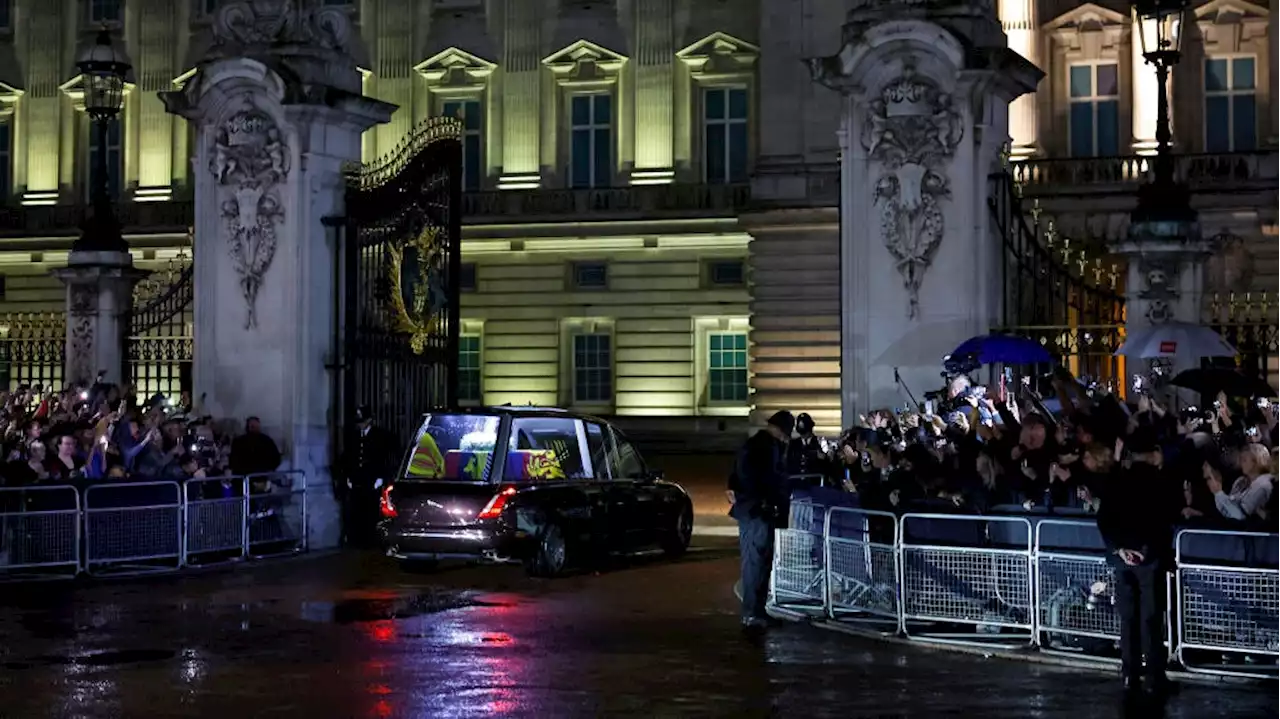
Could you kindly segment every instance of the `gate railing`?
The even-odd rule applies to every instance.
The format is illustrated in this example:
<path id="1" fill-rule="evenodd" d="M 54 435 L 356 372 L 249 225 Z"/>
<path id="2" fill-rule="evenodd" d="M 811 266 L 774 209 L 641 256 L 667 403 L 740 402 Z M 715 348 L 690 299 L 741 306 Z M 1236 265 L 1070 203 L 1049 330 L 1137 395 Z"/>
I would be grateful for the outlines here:
<path id="1" fill-rule="evenodd" d="M 1095 522 L 1031 516 L 991 516 L 888 513 L 800 500 L 805 508 L 790 515 L 798 523 L 776 531 L 770 607 L 868 632 L 928 642 L 1039 650 L 1109 663 L 1118 661 L 1119 616 L 1115 603 L 1116 580 Z M 1280 652 L 1277 616 L 1280 600 L 1280 539 L 1277 535 L 1188 529 L 1177 534 L 1175 568 L 1168 576 L 1166 642 L 1172 660 L 1189 672 L 1276 679 Z"/>
<path id="2" fill-rule="evenodd" d="M 260 474 L 170 481 L 105 483 L 80 488 L 71 485 L 0 488 L 0 579 L 67 579 L 82 573 L 93 575 L 123 575 L 170 571 L 188 567 L 293 554 L 307 550 L 308 511 L 305 475 L 300 470 Z"/>

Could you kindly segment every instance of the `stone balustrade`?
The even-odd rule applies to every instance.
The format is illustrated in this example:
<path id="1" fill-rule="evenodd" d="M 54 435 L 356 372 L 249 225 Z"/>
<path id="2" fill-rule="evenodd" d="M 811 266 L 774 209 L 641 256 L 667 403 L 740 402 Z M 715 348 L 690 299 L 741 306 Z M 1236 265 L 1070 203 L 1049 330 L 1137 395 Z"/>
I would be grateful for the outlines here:
<path id="1" fill-rule="evenodd" d="M 47 235 L 78 235 L 81 225 L 90 212 L 90 206 L 86 204 L 0 207 L 0 236 Z M 194 203 L 189 200 L 158 202 L 126 202 L 118 204 L 116 208 L 117 217 L 126 233 L 153 232 L 186 232 L 191 223 L 194 212 Z"/>
<path id="2" fill-rule="evenodd" d="M 1109 192 L 1132 192 L 1140 183 L 1149 180 L 1154 170 L 1154 156 L 1127 156 L 1084 158 L 1033 158 L 1011 162 L 1011 170 L 1015 180 L 1027 194 L 1036 195 L 1058 192 L 1102 193 Z M 1194 189 L 1205 190 L 1269 186 L 1274 189 L 1277 179 L 1277 154 L 1274 150 L 1243 153 L 1197 154 L 1174 155 L 1174 177 Z"/>
<path id="3" fill-rule="evenodd" d="M 666 215 L 690 216 L 709 215 L 731 215 L 744 207 L 750 198 L 750 185 L 665 184 L 593 189 L 557 189 L 507 190 L 467 193 L 463 197 L 463 221 L 469 225 L 495 221 L 534 221 L 540 218 L 559 219 L 582 217 L 650 217 Z"/>

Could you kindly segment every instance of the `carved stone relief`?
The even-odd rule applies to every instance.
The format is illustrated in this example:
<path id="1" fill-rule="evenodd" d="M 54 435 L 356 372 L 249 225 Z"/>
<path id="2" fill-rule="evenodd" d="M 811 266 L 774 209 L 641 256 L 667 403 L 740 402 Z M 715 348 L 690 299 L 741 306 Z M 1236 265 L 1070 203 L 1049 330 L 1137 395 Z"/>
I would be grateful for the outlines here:
<path id="1" fill-rule="evenodd" d="M 232 115 L 216 132 L 209 168 L 219 186 L 219 205 L 233 266 L 240 280 L 241 293 L 247 307 L 245 329 L 256 328 L 256 298 L 277 247 L 276 228 L 284 213 L 277 195 L 277 186 L 286 179 L 289 169 L 289 156 L 280 130 L 272 118 L 254 106 L 250 97 L 245 95 L 245 109 Z"/>
<path id="2" fill-rule="evenodd" d="M 305 45 L 332 50 L 343 50 L 350 37 L 351 27 L 348 17 L 342 9 L 335 7 L 304 7 L 306 0 L 242 0 L 225 4 L 214 17 L 213 30 L 216 44 L 234 52 L 234 46 L 265 46 L 286 44 Z"/>
<path id="3" fill-rule="evenodd" d="M 908 318 L 915 319 L 919 310 L 919 288 L 944 235 L 945 222 L 940 203 L 949 193 L 946 165 L 963 135 L 960 115 L 955 111 L 952 97 L 930 82 L 909 73 L 889 83 L 871 104 L 861 140 L 872 159 L 881 163 L 880 175 L 875 184 L 873 202 L 879 209 L 880 230 L 883 242 L 895 260 L 909 298 Z"/>
<path id="4" fill-rule="evenodd" d="M 72 382 L 86 382 L 94 375 L 95 325 L 98 298 L 96 288 L 85 285 L 73 285 L 70 290 L 68 314 L 69 330 L 69 353 L 67 358 L 68 380 Z"/>

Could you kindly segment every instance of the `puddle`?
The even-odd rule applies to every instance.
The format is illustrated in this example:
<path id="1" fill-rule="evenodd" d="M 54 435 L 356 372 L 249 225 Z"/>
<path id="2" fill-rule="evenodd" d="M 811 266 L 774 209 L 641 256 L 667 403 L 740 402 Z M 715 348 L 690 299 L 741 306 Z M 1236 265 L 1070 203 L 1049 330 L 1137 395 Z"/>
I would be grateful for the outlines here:
<path id="1" fill-rule="evenodd" d="M 305 602 L 302 607 L 301 618 L 307 621 L 333 623 L 341 625 L 403 619 L 468 607 L 499 606 L 494 603 L 481 601 L 461 592 L 429 592 L 413 595 L 390 597 L 371 597 L 353 598 L 335 602 Z"/>
<path id="2" fill-rule="evenodd" d="M 58 666 L 63 665 L 99 667 L 162 661 L 174 658 L 177 653 L 170 650 L 148 649 L 135 649 L 131 650 L 122 650 L 94 652 L 71 656 L 43 656 L 22 660 L 7 661 L 0 663 L 0 667 L 11 670 L 20 670 L 40 666 Z"/>

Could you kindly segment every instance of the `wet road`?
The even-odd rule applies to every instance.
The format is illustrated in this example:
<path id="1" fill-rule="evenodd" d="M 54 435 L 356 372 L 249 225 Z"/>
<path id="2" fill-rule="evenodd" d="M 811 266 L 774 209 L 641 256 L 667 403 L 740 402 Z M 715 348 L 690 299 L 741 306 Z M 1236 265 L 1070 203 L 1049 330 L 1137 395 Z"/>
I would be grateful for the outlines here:
<path id="1" fill-rule="evenodd" d="M 731 588 L 736 562 L 721 542 L 676 563 L 642 561 L 601 574 L 549 581 L 528 580 L 517 568 L 461 569 L 430 574 L 405 574 L 379 557 L 353 554 L 305 559 L 193 576 L 32 591 L 0 586 L 0 717 L 300 717 L 315 718 L 462 717 L 925 717 L 952 716 L 1101 718 L 1123 716 L 1113 678 L 1044 666 L 882 644 L 799 626 L 782 626 L 754 645 L 739 634 Z M 1277 717 L 1275 685 L 1261 689 L 1187 687 L 1167 708 L 1169 717 Z"/>

